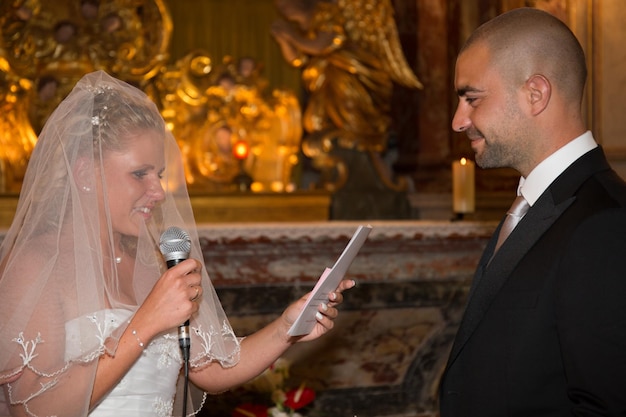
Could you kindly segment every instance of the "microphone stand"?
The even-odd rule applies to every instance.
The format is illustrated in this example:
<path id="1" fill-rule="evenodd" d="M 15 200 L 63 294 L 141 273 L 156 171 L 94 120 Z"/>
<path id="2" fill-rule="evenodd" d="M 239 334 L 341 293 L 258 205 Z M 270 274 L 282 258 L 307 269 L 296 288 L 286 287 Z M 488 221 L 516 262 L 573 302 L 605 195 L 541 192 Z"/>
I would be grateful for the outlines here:
<path id="1" fill-rule="evenodd" d="M 189 370 L 190 348 L 189 321 L 188 319 L 183 325 L 179 327 L 179 343 L 181 350 L 183 358 L 184 366 L 184 381 L 183 394 L 182 417 L 186 417 L 187 415 L 188 388 L 189 382 Z"/>

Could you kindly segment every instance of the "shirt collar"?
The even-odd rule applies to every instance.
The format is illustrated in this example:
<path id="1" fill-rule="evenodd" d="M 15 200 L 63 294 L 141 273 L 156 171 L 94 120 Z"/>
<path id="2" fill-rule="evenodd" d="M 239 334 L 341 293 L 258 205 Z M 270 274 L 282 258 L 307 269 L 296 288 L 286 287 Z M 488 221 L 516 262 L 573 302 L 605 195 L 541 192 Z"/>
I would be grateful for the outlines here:
<path id="1" fill-rule="evenodd" d="M 532 206 L 554 180 L 574 162 L 583 155 L 598 146 L 591 132 L 587 131 L 582 135 L 571 141 L 553 153 L 534 168 L 526 178 L 520 177 L 517 193 L 517 195 L 522 195 L 528 202 Z"/>

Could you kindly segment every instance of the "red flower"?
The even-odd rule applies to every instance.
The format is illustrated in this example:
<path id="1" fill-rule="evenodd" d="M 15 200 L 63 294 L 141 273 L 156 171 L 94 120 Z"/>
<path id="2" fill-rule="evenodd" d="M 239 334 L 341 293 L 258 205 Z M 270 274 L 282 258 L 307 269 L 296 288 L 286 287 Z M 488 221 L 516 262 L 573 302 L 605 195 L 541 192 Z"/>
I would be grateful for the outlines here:
<path id="1" fill-rule="evenodd" d="M 286 399 L 284 405 L 292 409 L 293 410 L 297 410 L 308 405 L 309 404 L 314 401 L 316 395 L 314 390 L 310 388 L 306 388 L 302 382 L 302 385 L 297 389 L 292 390 L 286 393 Z"/>
<path id="2" fill-rule="evenodd" d="M 268 417 L 267 407 L 262 405 L 256 404 L 246 403 L 239 406 L 232 412 L 231 417 Z"/>

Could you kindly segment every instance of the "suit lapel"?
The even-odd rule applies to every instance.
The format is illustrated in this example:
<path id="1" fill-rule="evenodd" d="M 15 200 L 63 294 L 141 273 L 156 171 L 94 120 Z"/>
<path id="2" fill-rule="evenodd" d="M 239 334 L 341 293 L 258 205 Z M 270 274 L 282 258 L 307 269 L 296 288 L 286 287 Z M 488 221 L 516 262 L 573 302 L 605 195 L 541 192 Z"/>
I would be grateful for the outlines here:
<path id="1" fill-rule="evenodd" d="M 486 250 L 476 274 L 465 313 L 454 343 L 450 358 L 450 363 L 454 361 L 458 353 L 474 331 L 496 296 L 507 279 L 520 261 L 536 242 L 574 200 L 574 196 L 556 206 L 550 193 L 545 193 L 526 214 L 493 258 L 489 264 L 495 242 L 490 242 L 491 249 Z"/>
<path id="2" fill-rule="evenodd" d="M 493 258 L 489 264 L 501 224 L 488 244 L 478 266 L 470 292 L 469 301 L 450 354 L 448 365 L 450 367 L 488 310 L 494 299 L 515 268 L 530 249 L 545 232 L 574 201 L 576 191 L 584 181 L 597 172 L 611 169 L 600 147 L 599 147 L 584 155 L 564 171 L 542 195 L 523 218 Z"/>

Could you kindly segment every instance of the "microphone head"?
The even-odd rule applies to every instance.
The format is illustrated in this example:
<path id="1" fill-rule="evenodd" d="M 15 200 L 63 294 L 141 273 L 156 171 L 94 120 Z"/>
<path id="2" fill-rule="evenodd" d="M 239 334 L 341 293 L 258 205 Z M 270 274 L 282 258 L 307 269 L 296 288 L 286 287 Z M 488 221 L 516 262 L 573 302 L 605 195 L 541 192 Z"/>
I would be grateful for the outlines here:
<path id="1" fill-rule="evenodd" d="M 188 258 L 191 250 L 191 243 L 190 238 L 187 232 L 177 227 L 172 226 L 162 233 L 160 240 L 160 250 L 164 257 L 166 262 L 174 260 L 183 260 Z"/>

